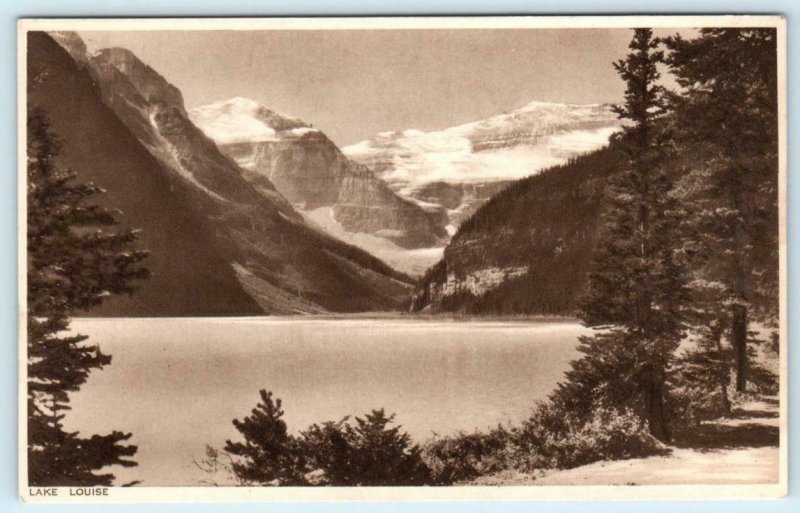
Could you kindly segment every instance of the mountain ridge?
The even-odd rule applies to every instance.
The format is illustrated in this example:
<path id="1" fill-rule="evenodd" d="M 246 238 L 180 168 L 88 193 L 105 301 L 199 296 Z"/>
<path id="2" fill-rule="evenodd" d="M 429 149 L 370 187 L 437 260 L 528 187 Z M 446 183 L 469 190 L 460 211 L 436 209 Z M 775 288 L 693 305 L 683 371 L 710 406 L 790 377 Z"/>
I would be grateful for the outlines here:
<path id="1" fill-rule="evenodd" d="M 65 49 L 43 32 L 29 32 L 27 42 L 28 108 L 41 108 L 63 146 L 57 160 L 59 165 L 73 170 L 81 181 L 92 181 L 107 191 L 92 200 L 121 212 L 119 218 L 122 227 L 142 230 L 136 246 L 151 252 L 143 264 L 152 271 L 152 277 L 134 285 L 138 290 L 131 296 L 111 296 L 100 306 L 86 313 L 95 316 L 164 316 L 253 315 L 263 313 L 256 303 L 242 288 L 226 261 L 225 250 L 206 221 L 189 207 L 193 198 L 183 190 L 172 192 L 176 181 L 141 144 L 135 136 L 102 101 L 100 92 L 82 64 L 75 61 Z M 182 263 L 185 258 L 192 259 L 192 270 Z"/>
<path id="2" fill-rule="evenodd" d="M 620 129 L 621 123 L 608 104 L 573 104 L 533 101 L 522 107 L 511 111 L 439 130 L 425 131 L 413 129 L 381 132 L 372 138 L 344 147 L 343 153 L 371 168 L 397 190 L 408 194 L 417 186 L 439 181 L 451 183 L 482 183 L 520 179 L 547 168 L 565 163 L 569 158 L 598 149 L 608 143 L 609 136 Z M 528 151 L 515 154 L 494 154 L 495 161 L 482 161 L 495 151 L 524 148 Z"/>
<path id="3" fill-rule="evenodd" d="M 101 98 L 162 166 L 170 177 L 172 191 L 190 197 L 192 210 L 205 217 L 224 249 L 225 257 L 241 285 L 265 312 L 284 314 L 398 309 L 406 303 L 411 280 L 371 255 L 332 238 L 308 225 L 268 179 L 254 185 L 244 178 L 245 172 L 230 158 L 221 153 L 214 142 L 192 123 L 175 88 L 153 69 L 138 60 L 132 52 L 117 50 L 101 50 L 88 57 L 86 73 L 91 75 L 101 93 Z M 159 97 L 159 92 L 165 92 L 166 98 Z"/>
<path id="4" fill-rule="evenodd" d="M 344 147 L 343 154 L 369 167 L 400 196 L 419 205 L 452 236 L 461 224 L 488 200 L 518 180 L 602 147 L 622 125 L 608 104 L 568 104 L 532 101 L 518 109 L 439 130 L 426 131 L 411 129 L 381 132 L 372 138 Z M 442 253 L 443 248 L 412 256 L 420 264 L 434 265 Z"/>
<path id="5" fill-rule="evenodd" d="M 189 115 L 199 128 L 217 143 L 218 147 L 247 171 L 246 178 L 252 182 L 267 178 L 300 211 L 310 211 L 323 207 L 331 207 L 335 221 L 347 232 L 371 234 L 408 249 L 441 244 L 446 234 L 425 211 L 415 204 L 397 195 L 367 168 L 346 158 L 339 149 L 325 134 L 304 121 L 279 114 L 250 99 L 237 97 L 191 109 Z"/>

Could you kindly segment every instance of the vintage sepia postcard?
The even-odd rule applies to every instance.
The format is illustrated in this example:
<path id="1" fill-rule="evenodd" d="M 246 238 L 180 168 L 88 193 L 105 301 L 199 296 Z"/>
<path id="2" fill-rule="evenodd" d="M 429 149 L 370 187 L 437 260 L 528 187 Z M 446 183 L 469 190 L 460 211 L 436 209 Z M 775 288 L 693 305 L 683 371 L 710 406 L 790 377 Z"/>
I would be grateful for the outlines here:
<path id="1" fill-rule="evenodd" d="M 786 27 L 780 16 L 446 17 L 211 19 L 21 19 L 19 36 L 20 498 L 32 502 L 88 502 L 622 499 L 782 497 L 787 488 L 786 287 Z"/>

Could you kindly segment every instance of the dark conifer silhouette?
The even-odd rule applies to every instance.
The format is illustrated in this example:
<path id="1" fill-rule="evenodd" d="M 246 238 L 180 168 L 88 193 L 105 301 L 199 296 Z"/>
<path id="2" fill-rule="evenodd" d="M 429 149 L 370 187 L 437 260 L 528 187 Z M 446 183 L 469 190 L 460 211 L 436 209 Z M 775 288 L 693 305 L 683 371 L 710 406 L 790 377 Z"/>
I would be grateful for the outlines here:
<path id="1" fill-rule="evenodd" d="M 233 424 L 243 437 L 245 442 L 226 441 L 225 451 L 240 458 L 231 464 L 233 472 L 244 483 L 292 485 L 304 484 L 303 470 L 304 462 L 298 446 L 293 437 L 289 435 L 287 425 L 282 419 L 284 413 L 281 407 L 281 399 L 272 399 L 272 393 L 265 390 L 260 391 L 261 402 L 251 411 L 251 415 L 242 420 L 234 419 Z"/>
<path id="2" fill-rule="evenodd" d="M 709 156 L 705 172 L 690 174 L 686 189 L 693 192 L 693 232 L 704 260 L 705 293 L 719 285 L 716 291 L 716 322 L 726 323 L 725 333 L 729 335 L 733 348 L 736 372 L 736 390 L 745 392 L 748 370 L 748 327 L 751 319 L 777 319 L 778 262 L 778 134 L 776 33 L 773 29 L 730 28 L 726 29 L 703 29 L 698 37 L 688 40 L 676 35 L 664 40 L 670 51 L 667 62 L 683 92 L 672 96 L 675 112 L 678 142 L 702 141 Z"/>
<path id="3" fill-rule="evenodd" d="M 133 466 L 137 464 L 129 459 L 136 451 L 136 447 L 122 444 L 132 436 L 118 431 L 82 439 L 79 433 L 65 431 L 62 420 L 69 407 L 69 393 L 77 391 L 94 369 L 100 369 L 111 362 L 111 357 L 101 352 L 98 346 L 86 344 L 87 336 L 63 334 L 68 329 L 70 316 L 100 303 L 107 294 L 132 293 L 131 280 L 146 277 L 147 271 L 138 264 L 146 257 L 146 252 L 128 249 L 137 237 L 133 230 L 110 230 L 118 222 L 110 210 L 86 202 L 103 190 L 91 183 L 75 183 L 76 173 L 58 167 L 56 160 L 60 146 L 42 111 L 32 110 L 28 117 L 27 166 L 27 247 L 28 263 L 27 268 L 28 445 L 29 483 L 34 486 L 111 485 L 114 478 L 113 474 L 95 472 L 109 465 Z"/>
<path id="4" fill-rule="evenodd" d="M 666 370 L 683 333 L 683 306 L 687 299 L 685 274 L 679 251 L 679 218 L 675 199 L 671 195 L 672 184 L 662 164 L 667 150 L 668 134 L 664 133 L 660 122 L 666 111 L 665 91 L 657 82 L 660 76 L 656 66 L 664 59 L 650 29 L 636 29 L 627 58 L 613 65 L 626 84 L 625 103 L 614 108 L 621 118 L 629 121 L 617 143 L 628 161 L 611 188 L 589 283 L 589 290 L 581 305 L 581 316 L 586 325 L 608 329 L 581 341 L 582 360 L 575 362 L 559 392 L 567 404 L 579 411 L 596 406 L 597 402 L 633 408 L 647 420 L 651 434 L 661 440 L 669 440 L 670 433 L 666 408 Z"/>
<path id="5" fill-rule="evenodd" d="M 297 436 L 290 435 L 286 424 L 282 419 L 281 399 L 272 399 L 272 392 L 260 390 L 261 401 L 246 419 L 232 421 L 245 440 L 236 442 L 227 441 L 225 451 L 235 457 L 230 469 L 241 483 L 282 486 L 313 485 L 344 486 L 405 486 L 429 484 L 431 480 L 430 470 L 421 458 L 422 451 L 399 426 L 390 426 L 394 418 L 382 409 L 373 411 L 352 421 L 349 416 L 337 422 L 332 421 L 312 425 Z"/>
<path id="6" fill-rule="evenodd" d="M 430 470 L 421 458 L 422 451 L 398 425 L 392 426 L 394 415 L 387 415 L 383 408 L 355 418 L 353 423 L 347 418 L 335 423 L 329 422 L 321 426 L 313 425 L 301 434 L 309 466 L 323 471 L 325 484 L 340 486 L 408 486 L 429 484 L 431 480 Z"/>

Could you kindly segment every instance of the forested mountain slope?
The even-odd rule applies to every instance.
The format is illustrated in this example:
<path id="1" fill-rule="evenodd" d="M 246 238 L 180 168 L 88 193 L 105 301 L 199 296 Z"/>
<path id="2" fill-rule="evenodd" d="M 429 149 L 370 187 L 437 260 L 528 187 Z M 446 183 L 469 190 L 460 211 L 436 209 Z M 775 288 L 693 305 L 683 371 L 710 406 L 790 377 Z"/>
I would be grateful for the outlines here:
<path id="1" fill-rule="evenodd" d="M 624 166 L 624 157 L 613 143 L 607 147 L 513 183 L 486 203 L 462 225 L 445 250 L 443 258 L 424 275 L 414 293 L 412 311 L 459 312 L 475 314 L 530 315 L 575 315 L 580 297 L 585 290 L 601 225 L 601 219 L 614 177 Z M 761 184 L 741 186 L 742 196 L 753 211 L 750 215 L 763 217 L 763 225 L 771 228 L 757 235 L 751 263 L 766 285 L 752 291 L 752 301 L 771 311 L 776 311 L 775 299 L 778 267 L 777 238 L 777 158 L 772 154 L 747 164 L 752 167 L 752 180 Z M 674 194 L 689 224 L 698 216 L 691 211 L 701 205 L 718 203 L 720 192 L 714 189 L 698 190 L 697 183 L 719 165 L 713 148 L 703 142 L 682 142 L 675 146 L 664 164 L 674 185 Z M 696 237 L 687 225 L 684 237 Z M 767 182 L 761 176 L 771 177 Z"/>
<path id="2" fill-rule="evenodd" d="M 473 216 L 463 223 L 444 253 L 443 259 L 427 272 L 416 291 L 412 306 L 413 310 L 453 311 L 487 314 L 555 314 L 572 315 L 576 307 L 576 299 L 584 289 L 597 235 L 604 195 L 610 179 L 620 164 L 620 158 L 614 151 L 605 148 L 532 176 L 515 182 L 484 204 Z"/>

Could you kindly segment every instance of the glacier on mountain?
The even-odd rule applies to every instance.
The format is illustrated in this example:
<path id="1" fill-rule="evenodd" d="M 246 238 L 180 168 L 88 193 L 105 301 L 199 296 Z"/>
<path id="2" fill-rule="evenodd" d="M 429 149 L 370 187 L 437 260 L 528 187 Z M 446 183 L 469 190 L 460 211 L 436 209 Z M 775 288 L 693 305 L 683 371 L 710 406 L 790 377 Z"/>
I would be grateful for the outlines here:
<path id="1" fill-rule="evenodd" d="M 382 132 L 371 138 L 340 150 L 320 132 L 304 121 L 275 113 L 255 101 L 244 98 L 235 98 L 192 109 L 189 113 L 191 119 L 255 180 L 260 176 L 266 177 L 311 221 L 328 233 L 368 251 L 404 271 L 417 275 L 441 253 L 443 244 L 456 233 L 458 226 L 487 200 L 512 182 L 606 145 L 610 137 L 620 129 L 620 122 L 609 106 L 602 104 L 583 105 L 533 102 L 513 111 L 437 131 L 407 130 Z"/>
<path id="2" fill-rule="evenodd" d="M 334 220 L 345 232 L 371 235 L 408 249 L 443 245 L 447 236 L 444 227 L 438 224 L 440 212 L 430 213 L 414 202 L 402 198 L 367 168 L 345 157 L 334 143 L 322 132 L 301 120 L 277 114 L 256 102 L 245 98 L 234 98 L 193 109 L 189 113 L 192 120 L 207 136 L 215 141 L 219 149 L 246 171 L 242 176 L 256 186 L 263 180 L 267 180 L 300 211 L 306 212 L 325 207 L 331 207 Z M 340 239 L 348 239 L 336 233 Z"/>
<path id="3" fill-rule="evenodd" d="M 287 138 L 296 138 L 315 130 L 301 120 L 273 112 L 255 101 L 247 98 L 238 97 L 194 108 L 190 110 L 189 115 L 194 124 L 202 129 L 206 135 L 219 144 L 234 144 L 238 143 L 276 141 Z"/>
<path id="4" fill-rule="evenodd" d="M 381 132 L 373 138 L 342 148 L 345 155 L 370 167 L 394 189 L 402 195 L 413 198 L 415 190 L 424 185 L 436 182 L 455 183 L 482 183 L 520 179 L 546 168 L 566 162 L 571 157 L 594 150 L 607 144 L 609 137 L 619 129 L 620 122 L 607 104 L 580 105 L 538 102 L 531 102 L 525 106 L 507 113 L 437 131 L 404 130 L 399 132 Z"/>

